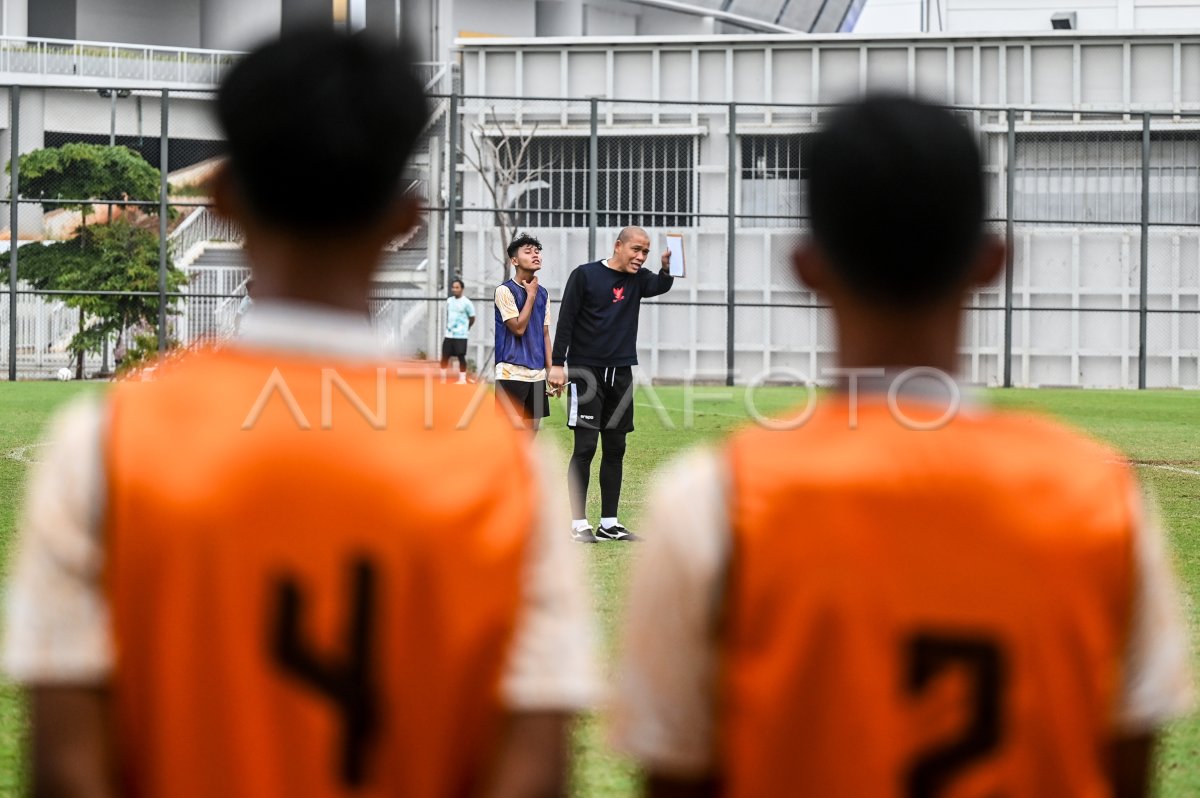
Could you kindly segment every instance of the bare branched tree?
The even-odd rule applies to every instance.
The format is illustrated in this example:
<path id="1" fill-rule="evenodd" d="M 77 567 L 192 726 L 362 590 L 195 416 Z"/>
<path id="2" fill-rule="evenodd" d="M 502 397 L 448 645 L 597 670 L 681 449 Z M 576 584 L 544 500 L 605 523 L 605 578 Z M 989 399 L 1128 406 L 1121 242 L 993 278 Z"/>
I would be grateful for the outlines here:
<path id="1" fill-rule="evenodd" d="M 527 161 L 538 126 L 536 122 L 528 131 L 518 123 L 506 128 L 493 105 L 482 122 L 477 123 L 471 133 L 474 155 L 464 150 L 463 157 L 476 172 L 486 188 L 495 208 L 494 221 L 499 237 L 498 256 L 503 275 L 506 280 L 512 275 L 506 248 L 515 233 L 515 210 L 522 196 L 531 189 L 546 186 L 540 180 L 546 169 L 546 164 L 531 168 Z"/>

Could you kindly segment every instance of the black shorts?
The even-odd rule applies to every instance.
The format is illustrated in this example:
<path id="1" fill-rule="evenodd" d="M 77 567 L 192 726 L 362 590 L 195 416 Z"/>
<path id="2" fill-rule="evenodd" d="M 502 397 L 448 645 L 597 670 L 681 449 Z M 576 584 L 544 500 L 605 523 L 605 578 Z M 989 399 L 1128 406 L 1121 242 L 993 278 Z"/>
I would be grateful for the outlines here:
<path id="1" fill-rule="evenodd" d="M 442 347 L 442 359 L 448 359 L 454 357 L 458 358 L 465 364 L 468 340 L 464 338 L 443 338 Z"/>
<path id="2" fill-rule="evenodd" d="M 634 430 L 634 386 L 631 366 L 612 367 L 570 366 L 568 372 L 568 427 L 629 432 Z"/>
<path id="3" fill-rule="evenodd" d="M 538 420 L 550 415 L 549 398 L 546 394 L 546 380 L 540 380 L 533 382 L 510 380 L 496 380 L 495 385 L 497 402 L 503 401 L 502 395 L 506 395 L 517 414 L 524 420 Z"/>

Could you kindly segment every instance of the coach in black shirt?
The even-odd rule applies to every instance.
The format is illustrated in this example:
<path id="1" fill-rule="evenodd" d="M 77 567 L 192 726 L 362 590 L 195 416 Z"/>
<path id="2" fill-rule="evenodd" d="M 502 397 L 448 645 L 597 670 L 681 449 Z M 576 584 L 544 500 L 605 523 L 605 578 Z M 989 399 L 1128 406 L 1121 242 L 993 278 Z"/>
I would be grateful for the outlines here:
<path id="1" fill-rule="evenodd" d="M 617 517 L 626 434 L 633 430 L 634 408 L 632 366 L 637 364 L 636 342 L 641 298 L 662 295 L 671 289 L 674 280 L 668 273 L 669 253 L 663 254 L 659 273 L 641 267 L 650 255 L 649 237 L 641 227 L 626 227 L 620 232 L 611 258 L 578 266 L 568 278 L 561 302 L 548 382 L 555 388 L 568 384 L 568 426 L 574 430 L 574 449 L 570 464 L 573 539 L 591 544 L 600 540 L 634 541 L 638 538 L 620 524 Z M 603 446 L 600 476 L 602 510 L 599 529 L 595 533 L 586 518 L 586 497 L 591 464 L 599 439 Z M 569 364 L 569 377 L 564 377 L 564 365 Z"/>

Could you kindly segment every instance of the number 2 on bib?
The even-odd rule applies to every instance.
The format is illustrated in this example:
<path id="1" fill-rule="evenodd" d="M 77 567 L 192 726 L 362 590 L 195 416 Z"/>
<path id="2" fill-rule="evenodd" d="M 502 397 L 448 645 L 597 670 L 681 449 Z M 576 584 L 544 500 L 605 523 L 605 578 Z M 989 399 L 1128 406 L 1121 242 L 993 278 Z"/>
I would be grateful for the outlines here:
<path id="1" fill-rule="evenodd" d="M 909 639 L 906 646 L 905 688 L 910 695 L 920 694 L 939 674 L 952 669 L 964 670 L 969 680 L 968 697 L 970 712 L 964 728 L 956 737 L 927 750 L 910 764 L 905 775 L 905 795 L 909 798 L 940 798 L 955 775 L 996 750 L 1002 738 L 1002 702 L 1005 685 L 1005 664 L 1002 651 L 994 642 L 978 637 L 918 634 Z"/>

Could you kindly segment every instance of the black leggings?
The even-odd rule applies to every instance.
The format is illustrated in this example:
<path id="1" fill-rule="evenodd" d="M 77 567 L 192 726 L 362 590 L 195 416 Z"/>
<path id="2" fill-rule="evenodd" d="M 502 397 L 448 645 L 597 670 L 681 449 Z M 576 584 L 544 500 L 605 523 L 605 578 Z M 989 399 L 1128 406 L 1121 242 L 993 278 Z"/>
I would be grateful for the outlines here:
<path id="1" fill-rule="evenodd" d="M 626 447 L 626 432 L 613 430 L 601 431 L 576 427 L 573 451 L 569 466 L 570 494 L 573 518 L 586 519 L 586 501 L 591 465 L 599 439 L 603 446 L 599 477 L 601 492 L 601 517 L 617 517 L 623 473 L 623 459 Z"/>

